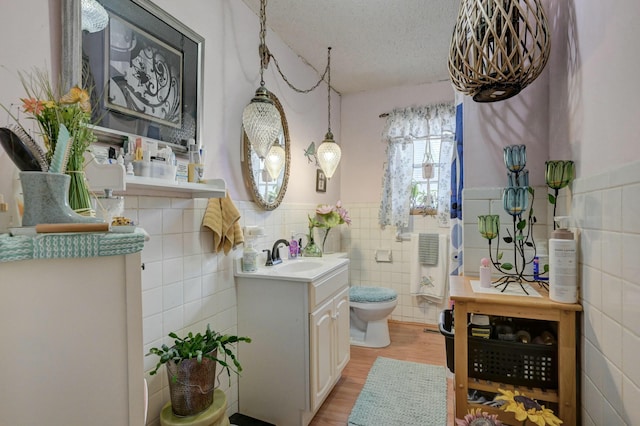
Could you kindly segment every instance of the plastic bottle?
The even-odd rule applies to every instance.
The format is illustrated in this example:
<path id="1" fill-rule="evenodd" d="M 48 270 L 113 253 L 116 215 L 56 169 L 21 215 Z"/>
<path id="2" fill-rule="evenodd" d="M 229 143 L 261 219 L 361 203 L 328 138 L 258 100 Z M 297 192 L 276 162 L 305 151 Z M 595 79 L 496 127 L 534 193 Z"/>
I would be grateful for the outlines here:
<path id="1" fill-rule="evenodd" d="M 569 221 L 569 217 L 555 217 L 554 219 L 558 225 L 558 229 L 554 230 L 549 241 L 549 295 L 551 300 L 563 303 L 576 303 L 578 299 L 577 296 L 577 262 L 576 243 L 573 233 L 568 229 Z"/>
<path id="2" fill-rule="evenodd" d="M 244 247 L 242 261 L 242 272 L 255 272 L 257 269 L 257 258 L 258 252 L 253 248 L 253 244 L 252 240 L 248 238 Z"/>
<path id="3" fill-rule="evenodd" d="M 204 173 L 204 167 L 202 163 L 201 154 L 196 145 L 195 140 L 191 139 L 188 146 L 189 159 L 188 168 L 188 182 L 199 183 L 197 182 L 202 182 Z"/>
<path id="4" fill-rule="evenodd" d="M 545 264 L 547 267 L 547 272 L 549 265 L 549 259 L 547 246 L 546 242 L 539 242 L 537 249 L 537 254 L 534 258 L 533 263 L 533 276 L 535 280 L 543 281 L 547 281 L 549 278 L 547 273 L 545 276 Z"/>
<path id="5" fill-rule="evenodd" d="M 289 259 L 293 259 L 297 258 L 299 249 L 298 248 L 298 242 L 295 238 L 294 234 L 292 232 L 291 239 L 289 245 Z"/>

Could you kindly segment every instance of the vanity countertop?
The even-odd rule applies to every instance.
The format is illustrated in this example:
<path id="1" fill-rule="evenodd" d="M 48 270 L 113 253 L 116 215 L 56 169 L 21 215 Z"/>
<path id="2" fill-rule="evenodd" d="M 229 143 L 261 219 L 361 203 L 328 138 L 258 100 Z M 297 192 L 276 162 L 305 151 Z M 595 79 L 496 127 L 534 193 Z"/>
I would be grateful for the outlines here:
<path id="1" fill-rule="evenodd" d="M 257 279 L 311 282 L 315 281 L 349 263 L 346 253 L 333 253 L 319 257 L 301 257 L 294 259 L 285 259 L 279 264 L 272 266 L 265 266 L 264 261 L 260 262 L 256 272 L 242 272 L 242 258 L 236 259 L 234 263 L 234 275 L 239 278 L 250 278 Z"/>

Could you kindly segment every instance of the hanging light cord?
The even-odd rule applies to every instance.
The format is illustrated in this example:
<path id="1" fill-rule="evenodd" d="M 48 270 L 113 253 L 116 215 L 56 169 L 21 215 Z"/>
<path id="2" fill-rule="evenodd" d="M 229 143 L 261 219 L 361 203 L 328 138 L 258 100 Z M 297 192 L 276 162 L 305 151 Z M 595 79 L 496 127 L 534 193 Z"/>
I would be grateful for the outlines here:
<path id="1" fill-rule="evenodd" d="M 330 63 L 330 57 L 331 47 L 328 47 L 327 61 L 327 65 L 328 83 L 327 82 L 328 90 L 328 133 L 331 133 L 331 84 Z"/>
<path id="2" fill-rule="evenodd" d="M 291 89 L 299 93 L 308 93 L 316 89 L 325 78 L 329 72 L 329 58 L 324 71 L 319 80 L 309 89 L 300 89 L 294 86 L 287 78 L 281 69 L 279 64 L 275 56 L 271 54 L 266 44 L 266 6 L 267 0 L 261 0 L 260 9 L 260 40 L 259 53 L 261 64 L 260 72 L 261 86 L 265 85 L 263 77 L 263 72 L 268 66 L 270 59 L 273 59 L 277 70 L 283 79 Z"/>

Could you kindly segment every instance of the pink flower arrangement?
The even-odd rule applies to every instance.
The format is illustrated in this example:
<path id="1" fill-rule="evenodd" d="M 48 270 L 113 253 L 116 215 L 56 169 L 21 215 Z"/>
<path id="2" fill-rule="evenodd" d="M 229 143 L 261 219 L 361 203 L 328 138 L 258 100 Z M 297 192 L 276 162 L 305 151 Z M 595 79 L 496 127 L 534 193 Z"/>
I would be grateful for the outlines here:
<path id="1" fill-rule="evenodd" d="M 323 247 L 330 229 L 333 227 L 343 224 L 351 225 L 351 219 L 347 210 L 342 205 L 340 199 L 335 206 L 329 205 L 318 205 L 315 211 L 315 216 L 309 216 L 309 233 L 310 239 L 312 239 L 314 227 L 327 229 L 323 239 Z"/>

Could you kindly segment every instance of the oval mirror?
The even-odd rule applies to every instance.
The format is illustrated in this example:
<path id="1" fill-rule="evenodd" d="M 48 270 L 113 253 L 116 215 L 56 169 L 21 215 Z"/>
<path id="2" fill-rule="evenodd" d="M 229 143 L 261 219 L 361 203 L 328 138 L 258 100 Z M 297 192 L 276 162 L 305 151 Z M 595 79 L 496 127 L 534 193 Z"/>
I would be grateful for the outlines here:
<path id="1" fill-rule="evenodd" d="M 282 131 L 279 137 L 275 142 L 274 147 L 280 146 L 284 151 L 284 162 L 281 168 L 271 168 L 267 167 L 268 160 L 261 159 L 252 148 L 247 135 L 243 128 L 242 132 L 242 167 L 245 184 L 251 193 L 254 200 L 263 210 L 274 210 L 279 206 L 286 192 L 290 170 L 290 142 L 287 122 L 285 114 L 281 104 L 278 99 L 273 93 L 269 92 L 269 97 L 273 101 L 281 116 Z M 272 147 L 272 150 L 278 149 Z M 267 157 L 272 153 L 270 152 Z"/>

